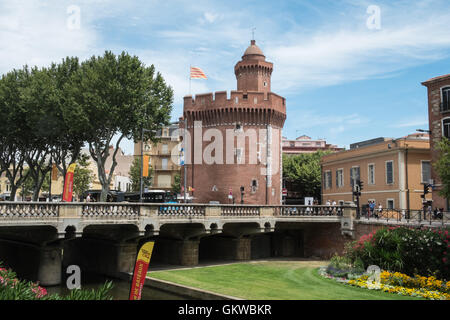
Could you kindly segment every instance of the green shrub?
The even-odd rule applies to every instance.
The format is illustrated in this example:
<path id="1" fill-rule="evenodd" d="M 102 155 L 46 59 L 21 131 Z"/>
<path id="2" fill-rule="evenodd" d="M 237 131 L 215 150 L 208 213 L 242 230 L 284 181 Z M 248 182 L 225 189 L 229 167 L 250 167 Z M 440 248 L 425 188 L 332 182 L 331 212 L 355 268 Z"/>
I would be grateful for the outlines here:
<path id="1" fill-rule="evenodd" d="M 0 300 L 113 300 L 109 293 L 113 286 L 112 282 L 106 282 L 103 286 L 96 290 L 80 290 L 76 289 L 71 291 L 69 295 L 63 296 L 56 294 L 49 295 L 44 287 L 40 287 L 37 283 L 17 279 L 16 273 L 9 269 L 2 268 L 0 262 Z"/>
<path id="2" fill-rule="evenodd" d="M 370 265 L 376 265 L 385 270 L 401 272 L 413 276 L 417 274 L 428 276 L 434 275 L 439 278 L 446 279 L 450 279 L 449 266 L 449 235 L 447 230 L 416 229 L 405 227 L 392 227 L 388 228 L 383 228 L 364 236 L 347 246 L 345 252 L 345 257 L 351 261 L 354 266 L 357 264 L 366 268 Z"/>

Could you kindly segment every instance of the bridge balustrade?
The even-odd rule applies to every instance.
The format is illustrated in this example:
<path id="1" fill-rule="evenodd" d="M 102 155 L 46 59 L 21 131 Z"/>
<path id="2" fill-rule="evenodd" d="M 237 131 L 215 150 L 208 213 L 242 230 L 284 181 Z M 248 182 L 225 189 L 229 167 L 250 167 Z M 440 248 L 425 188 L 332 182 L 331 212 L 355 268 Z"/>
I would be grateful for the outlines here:
<path id="1" fill-rule="evenodd" d="M 303 206 L 281 206 L 279 212 L 280 216 L 343 216 L 343 207 L 337 206 L 307 206 L 301 205 Z"/>
<path id="2" fill-rule="evenodd" d="M 0 218 L 57 218 L 59 215 L 59 210 L 60 206 L 56 203 L 43 203 L 45 202 L 37 203 L 27 202 L 17 203 L 12 202 L 6 203 L 0 202 Z"/>
<path id="3" fill-rule="evenodd" d="M 204 205 L 181 204 L 174 204 L 172 205 L 159 205 L 158 210 L 158 216 L 163 217 L 204 217 L 206 209 Z"/>
<path id="4" fill-rule="evenodd" d="M 81 213 L 83 217 L 89 218 L 90 217 L 109 217 L 118 218 L 137 219 L 140 214 L 140 206 L 133 204 L 99 204 L 101 203 L 95 204 L 83 204 Z"/>
<path id="5" fill-rule="evenodd" d="M 249 206 L 231 205 L 227 205 L 225 206 L 221 206 L 221 216 L 230 216 L 234 217 L 245 216 L 247 217 L 252 216 L 260 216 L 260 207 L 258 206 Z"/>

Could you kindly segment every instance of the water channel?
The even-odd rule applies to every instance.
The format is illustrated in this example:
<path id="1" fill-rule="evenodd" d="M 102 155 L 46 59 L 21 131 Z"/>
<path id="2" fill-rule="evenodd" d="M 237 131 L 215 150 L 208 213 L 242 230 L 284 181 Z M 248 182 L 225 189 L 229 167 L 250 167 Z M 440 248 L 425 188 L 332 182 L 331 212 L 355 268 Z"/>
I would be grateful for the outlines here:
<path id="1" fill-rule="evenodd" d="M 82 289 L 97 289 L 103 285 L 107 281 L 113 281 L 114 287 L 108 292 L 113 298 L 113 300 L 128 300 L 130 289 L 130 282 L 123 280 L 110 278 L 105 276 L 90 274 L 85 274 L 82 276 L 81 283 Z M 164 291 L 144 286 L 142 290 L 142 300 L 188 300 L 191 298 L 188 297 L 177 295 Z M 57 294 L 64 296 L 70 293 L 70 291 L 67 287 L 64 280 L 60 285 L 56 286 L 46 287 L 48 294 Z"/>

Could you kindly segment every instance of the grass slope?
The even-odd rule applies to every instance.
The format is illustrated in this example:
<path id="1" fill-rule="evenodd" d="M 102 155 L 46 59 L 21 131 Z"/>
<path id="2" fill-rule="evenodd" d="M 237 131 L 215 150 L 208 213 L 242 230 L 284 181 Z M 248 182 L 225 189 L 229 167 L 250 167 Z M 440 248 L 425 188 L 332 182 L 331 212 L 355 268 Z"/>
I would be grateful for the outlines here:
<path id="1" fill-rule="evenodd" d="M 411 297 L 403 296 L 348 286 L 329 279 L 325 279 L 318 274 L 317 267 L 324 264 L 301 261 L 291 262 L 272 262 L 254 262 L 178 270 L 164 271 L 155 271 L 148 274 L 149 277 L 173 282 L 210 291 L 251 300 L 393 300 L 418 299 Z"/>

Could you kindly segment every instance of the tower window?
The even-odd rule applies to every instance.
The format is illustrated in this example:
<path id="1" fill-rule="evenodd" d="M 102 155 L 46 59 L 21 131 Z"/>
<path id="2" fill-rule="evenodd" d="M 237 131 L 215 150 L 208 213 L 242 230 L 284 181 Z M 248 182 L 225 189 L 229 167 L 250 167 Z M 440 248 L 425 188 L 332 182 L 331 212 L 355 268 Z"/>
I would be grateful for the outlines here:
<path id="1" fill-rule="evenodd" d="M 235 103 L 237 104 L 239 102 L 238 97 L 235 97 Z"/>
<path id="2" fill-rule="evenodd" d="M 242 132 L 243 129 L 241 123 L 236 123 L 235 126 L 235 132 Z"/>
<path id="3" fill-rule="evenodd" d="M 253 179 L 251 185 L 251 190 L 253 193 L 256 192 L 258 185 L 258 183 L 256 179 Z"/>
<path id="4" fill-rule="evenodd" d="M 267 86 L 267 82 L 265 80 L 263 84 L 264 86 L 265 88 Z"/>
<path id="5" fill-rule="evenodd" d="M 244 94 L 243 97 L 244 100 L 247 100 L 248 99 L 248 95 L 246 94 Z"/>

